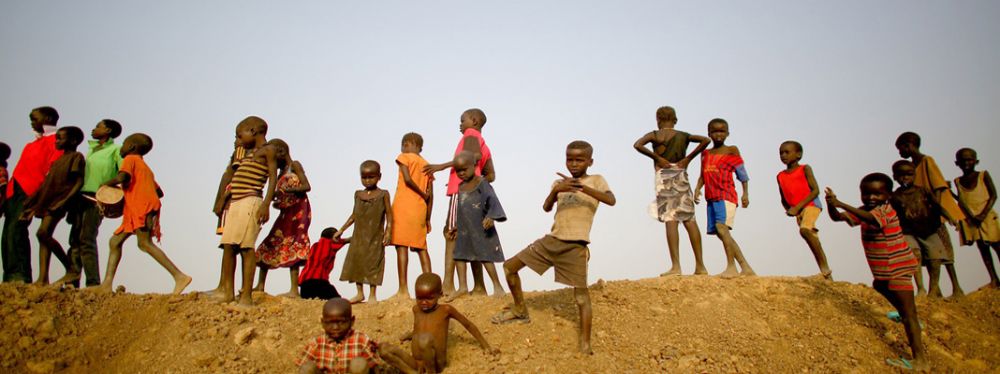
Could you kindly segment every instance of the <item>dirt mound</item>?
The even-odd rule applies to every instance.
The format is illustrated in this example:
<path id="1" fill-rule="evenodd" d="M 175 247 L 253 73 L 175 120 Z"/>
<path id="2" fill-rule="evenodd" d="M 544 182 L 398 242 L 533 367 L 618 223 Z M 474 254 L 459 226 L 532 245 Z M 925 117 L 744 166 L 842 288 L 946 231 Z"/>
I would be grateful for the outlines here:
<path id="1" fill-rule="evenodd" d="M 509 302 L 509 298 L 465 297 L 452 303 L 480 327 L 487 339 L 502 351 L 495 358 L 484 353 L 458 323 L 452 324 L 449 372 L 750 372 L 890 372 L 883 360 L 909 352 L 902 327 L 884 317 L 891 307 L 873 289 L 862 285 L 813 279 L 760 277 L 725 280 L 704 276 L 693 276 L 596 283 L 591 289 L 594 308 L 594 356 L 575 354 L 577 314 L 570 289 L 526 294 L 532 318 L 531 324 L 500 326 L 490 324 L 489 318 Z M 5 284 L 0 285 L 0 315 L 3 319 L 0 340 L 0 372 L 287 372 L 293 369 L 293 359 L 308 338 L 320 334 L 319 316 L 322 301 L 286 299 L 259 294 L 257 307 L 247 311 L 212 303 L 197 294 L 177 296 L 121 294 L 103 295 L 90 292 Z M 987 372 L 1000 367 L 1000 290 L 981 290 L 958 302 L 917 300 L 933 371 Z M 398 299 L 355 306 L 356 328 L 381 341 L 394 342 L 412 324 L 411 301 Z"/>

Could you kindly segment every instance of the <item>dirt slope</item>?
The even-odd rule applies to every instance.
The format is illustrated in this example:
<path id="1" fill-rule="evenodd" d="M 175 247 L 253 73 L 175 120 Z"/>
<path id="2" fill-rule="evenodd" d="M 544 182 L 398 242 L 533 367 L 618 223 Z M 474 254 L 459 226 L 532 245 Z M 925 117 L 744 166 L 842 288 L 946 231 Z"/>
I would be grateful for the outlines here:
<path id="1" fill-rule="evenodd" d="M 764 277 L 729 280 L 700 276 L 597 283 L 593 288 L 595 355 L 587 357 L 575 353 L 577 313 L 569 290 L 529 293 L 527 297 L 533 321 L 527 325 L 493 326 L 488 319 L 509 302 L 509 298 L 467 297 L 452 303 L 482 329 L 487 339 L 503 352 L 494 358 L 483 353 L 458 323 L 452 324 L 449 372 L 466 373 L 491 372 L 534 373 L 594 372 L 838 372 L 877 373 L 891 372 L 883 360 L 909 352 L 902 327 L 884 318 L 890 305 L 867 286 L 802 278 Z M 319 334 L 320 301 L 292 300 L 260 295 L 257 308 L 247 311 L 214 304 L 195 294 L 179 296 L 119 294 L 99 295 L 90 292 L 0 284 L 0 314 L 3 318 L 0 337 L 0 372 L 143 372 L 172 373 L 220 372 L 265 373 L 293 371 L 292 359 L 309 337 Z M 1000 290 L 981 290 L 958 302 L 918 300 L 919 313 L 926 326 L 924 336 L 935 372 L 998 372 L 1000 365 Z M 393 300 L 355 306 L 356 328 L 381 341 L 392 342 L 411 325 L 410 300 Z"/>

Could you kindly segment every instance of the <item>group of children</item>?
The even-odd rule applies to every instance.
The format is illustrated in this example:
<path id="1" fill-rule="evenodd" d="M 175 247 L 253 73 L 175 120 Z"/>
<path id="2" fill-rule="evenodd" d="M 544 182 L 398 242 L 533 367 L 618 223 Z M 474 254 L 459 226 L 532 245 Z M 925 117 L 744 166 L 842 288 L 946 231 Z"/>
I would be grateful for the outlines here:
<path id="1" fill-rule="evenodd" d="M 220 301 L 252 306 L 252 290 L 263 290 L 269 269 L 289 268 L 292 286 L 287 296 L 331 299 L 323 308 L 324 336 L 309 344 L 302 359 L 303 369 L 364 369 L 383 361 L 406 371 L 440 371 L 446 363 L 447 320 L 454 318 L 464 325 L 488 351 L 493 351 L 476 327 L 450 305 L 438 305 L 439 297 L 448 300 L 470 293 L 486 293 L 483 270 L 490 276 L 495 295 L 505 294 L 495 264 L 502 262 L 505 280 L 515 302 L 490 319 L 497 324 L 530 322 L 518 272 L 526 266 L 540 274 L 555 266 L 555 281 L 572 287 L 580 316 L 578 349 L 591 353 L 590 335 L 592 316 L 587 280 L 591 226 L 598 206 L 617 202 L 604 177 L 588 173 L 595 149 L 585 141 L 572 141 L 565 150 L 567 175 L 559 174 L 542 206 L 546 213 L 556 208 L 552 230 L 512 257 L 505 256 L 495 226 L 507 218 L 491 184 L 495 179 L 492 154 L 481 133 L 487 118 L 480 109 L 469 109 L 460 116 L 461 138 L 451 161 L 431 165 L 421 155 L 424 140 L 418 133 L 405 133 L 396 162 L 399 172 L 395 196 L 378 186 L 382 166 L 372 160 L 364 161 L 359 168 L 362 189 L 355 192 L 353 212 L 340 229 L 326 228 L 315 245 L 308 238 L 311 210 L 307 194 L 311 188 L 301 163 L 292 159 L 287 142 L 267 138 L 267 123 L 259 117 L 249 116 L 236 126 L 236 145 L 222 177 L 213 211 L 218 215 L 222 266 L 218 285 L 208 296 Z M 39 217 L 39 283 L 48 283 L 49 256 L 55 255 L 67 272 L 57 283 L 77 284 L 85 272 L 87 285 L 109 292 L 121 254 L 121 243 L 133 234 L 139 238 L 139 247 L 157 260 L 175 279 L 174 293 L 180 293 L 191 282 L 151 240 L 158 237 L 162 192 L 142 157 L 152 149 L 152 138 L 140 133 L 129 135 L 120 147 L 113 143 L 123 130 L 117 121 L 103 120 L 94 128 L 87 157 L 75 151 L 84 138 L 79 127 L 55 128 L 59 116 L 50 106 L 31 110 L 30 123 L 38 138 L 26 145 L 8 182 L 5 163 L 11 149 L 1 142 L 4 226 L 3 235 L 4 281 L 29 281 L 31 274 L 26 233 L 30 218 Z M 893 365 L 915 367 L 925 365 L 910 277 L 916 275 L 918 295 L 925 293 L 919 265 L 928 266 L 930 296 L 941 297 L 938 281 L 942 264 L 949 273 L 955 296 L 963 295 L 953 265 L 954 255 L 946 223 L 958 226 L 962 245 L 978 245 L 993 287 L 1000 286 L 989 249 L 1000 252 L 1000 225 L 993 210 L 997 192 L 988 173 L 974 170 L 978 160 L 974 149 L 959 149 L 955 163 L 964 173 L 953 181 L 958 191 L 954 194 L 932 158 L 919 152 L 920 137 L 907 131 L 895 143 L 903 160 L 892 165 L 893 177 L 875 172 L 861 181 L 862 207 L 845 205 L 827 188 L 826 199 L 831 219 L 861 226 L 863 246 L 878 289 L 898 310 L 913 348 L 913 360 L 889 360 Z M 665 225 L 672 267 L 663 275 L 680 275 L 678 225 L 683 223 L 695 254 L 695 274 L 706 274 L 695 210 L 703 189 L 708 215 L 707 233 L 721 239 L 728 263 L 722 277 L 755 275 L 731 232 L 737 207 L 749 207 L 748 174 L 738 148 L 726 144 L 730 124 L 719 117 L 708 122 L 706 137 L 676 130 L 677 116 L 673 107 L 660 107 L 655 114 L 659 128 L 637 139 L 634 148 L 654 161 L 656 200 L 649 209 Z M 350 304 L 365 301 L 364 284 L 369 286 L 368 300 L 375 301 L 385 268 L 385 246 L 396 246 L 400 296 L 408 297 L 408 252 L 417 253 L 422 271 L 415 286 L 417 300 L 411 354 L 392 346 L 378 347 L 365 335 L 352 331 Z M 815 257 L 822 278 L 833 279 L 815 227 L 823 207 L 813 169 L 801 162 L 803 147 L 798 141 L 786 141 L 779 146 L 779 157 L 787 167 L 776 175 L 785 214 L 796 218 L 800 233 Z M 125 195 L 122 223 L 111 239 L 106 278 L 99 285 L 96 238 L 103 213 L 92 197 L 101 186 L 119 186 Z M 426 235 L 431 231 L 434 173 L 449 169 L 447 218 L 442 230 L 446 240 L 444 280 L 432 273 Z M 329 280 L 337 251 L 348 245 L 340 280 L 356 284 L 356 297 L 345 301 Z M 66 216 L 73 226 L 68 254 L 52 236 L 53 228 Z M 260 229 L 269 219 L 271 204 L 280 212 L 267 237 L 257 246 Z M 701 172 L 694 190 L 688 179 L 687 166 L 700 155 Z M 235 293 L 237 257 L 241 259 L 242 288 Z M 473 290 L 467 288 L 467 270 L 473 270 Z M 736 179 L 741 183 L 742 195 L 736 193 Z M 343 235 L 353 225 L 352 237 Z M 259 267 L 258 284 L 252 286 Z M 893 178 L 900 187 L 892 190 Z"/>

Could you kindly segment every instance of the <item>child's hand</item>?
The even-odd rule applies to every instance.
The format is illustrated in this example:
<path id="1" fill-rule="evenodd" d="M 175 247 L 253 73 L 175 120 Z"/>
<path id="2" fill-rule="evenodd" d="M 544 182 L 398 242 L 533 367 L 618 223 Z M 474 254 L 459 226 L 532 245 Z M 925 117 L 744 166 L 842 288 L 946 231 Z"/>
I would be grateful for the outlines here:
<path id="1" fill-rule="evenodd" d="M 825 195 L 826 193 L 825 199 L 829 206 L 832 206 L 839 202 L 837 199 L 836 195 L 831 188 L 827 187 L 825 189 Z"/>
<path id="2" fill-rule="evenodd" d="M 494 227 L 494 220 L 491 218 L 487 217 L 483 219 L 482 224 L 484 230 L 488 230 L 493 227 Z"/>
<path id="3" fill-rule="evenodd" d="M 786 213 L 789 216 L 798 216 L 798 215 L 801 211 L 801 209 L 796 206 L 797 207 L 792 207 L 787 210 Z"/>
<path id="4" fill-rule="evenodd" d="M 383 246 L 387 246 L 391 244 L 391 232 L 389 231 L 385 231 L 383 237 Z"/>
<path id="5" fill-rule="evenodd" d="M 700 204 L 700 197 L 701 193 L 700 189 L 696 190 L 695 190 L 693 199 L 695 204 Z"/>
<path id="6" fill-rule="evenodd" d="M 679 168 L 684 169 L 686 170 L 691 160 L 689 158 L 685 157 L 673 165 Z"/>
<path id="7" fill-rule="evenodd" d="M 262 203 L 258 210 L 258 224 L 262 224 L 266 223 L 269 219 L 269 204 L 265 203 L 262 202 Z"/>
<path id="8" fill-rule="evenodd" d="M 445 230 L 445 238 L 452 241 L 456 240 L 457 236 L 457 230 L 453 229 L 449 230 Z"/>
<path id="9" fill-rule="evenodd" d="M 21 221 L 30 221 L 35 215 L 35 211 L 32 209 L 27 209 L 22 212 L 22 213 L 20 217 L 17 218 Z"/>
<path id="10" fill-rule="evenodd" d="M 668 160 L 660 156 L 656 156 L 655 161 L 655 163 L 656 167 L 662 169 L 671 167 L 672 165 Z"/>
<path id="11" fill-rule="evenodd" d="M 749 199 L 747 194 L 744 194 L 741 199 L 742 205 L 743 208 L 747 208 L 749 205 Z"/>
<path id="12" fill-rule="evenodd" d="M 426 227 L 426 231 L 428 234 L 432 232 L 432 228 L 431 224 L 430 219 L 427 219 L 425 223 Z"/>
<path id="13" fill-rule="evenodd" d="M 341 239 L 342 233 L 343 232 L 339 231 L 333 236 L 332 240 L 335 241 L 340 241 Z"/>
<path id="14" fill-rule="evenodd" d="M 430 175 L 431 175 L 436 172 L 443 170 L 445 168 L 442 168 L 440 164 L 430 164 L 425 166 L 422 170 L 425 174 Z"/>

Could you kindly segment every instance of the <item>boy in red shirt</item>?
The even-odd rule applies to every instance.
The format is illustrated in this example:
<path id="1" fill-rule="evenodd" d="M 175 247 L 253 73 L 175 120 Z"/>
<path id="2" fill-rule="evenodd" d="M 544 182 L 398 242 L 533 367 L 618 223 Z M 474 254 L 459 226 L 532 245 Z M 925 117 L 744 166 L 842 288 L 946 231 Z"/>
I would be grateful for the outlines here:
<path id="1" fill-rule="evenodd" d="M 789 140 L 781 144 L 779 148 L 779 157 L 786 166 L 786 170 L 777 173 L 777 180 L 782 203 L 788 217 L 796 217 L 800 234 L 811 250 L 816 260 L 820 270 L 820 276 L 827 279 L 832 279 L 832 272 L 829 268 L 826 257 L 819 239 L 815 224 L 822 210 L 822 206 L 819 196 L 820 192 L 811 167 L 809 165 L 799 164 L 803 153 L 802 145 L 796 141 Z"/>
<path id="2" fill-rule="evenodd" d="M 300 295 L 303 299 L 314 298 L 327 300 L 341 297 L 338 291 L 329 281 L 329 276 L 334 266 L 336 253 L 346 244 L 350 242 L 350 238 L 342 238 L 338 240 L 333 240 L 337 230 L 331 226 L 322 231 L 320 240 L 311 247 L 306 263 L 300 273 L 298 279 Z"/>

